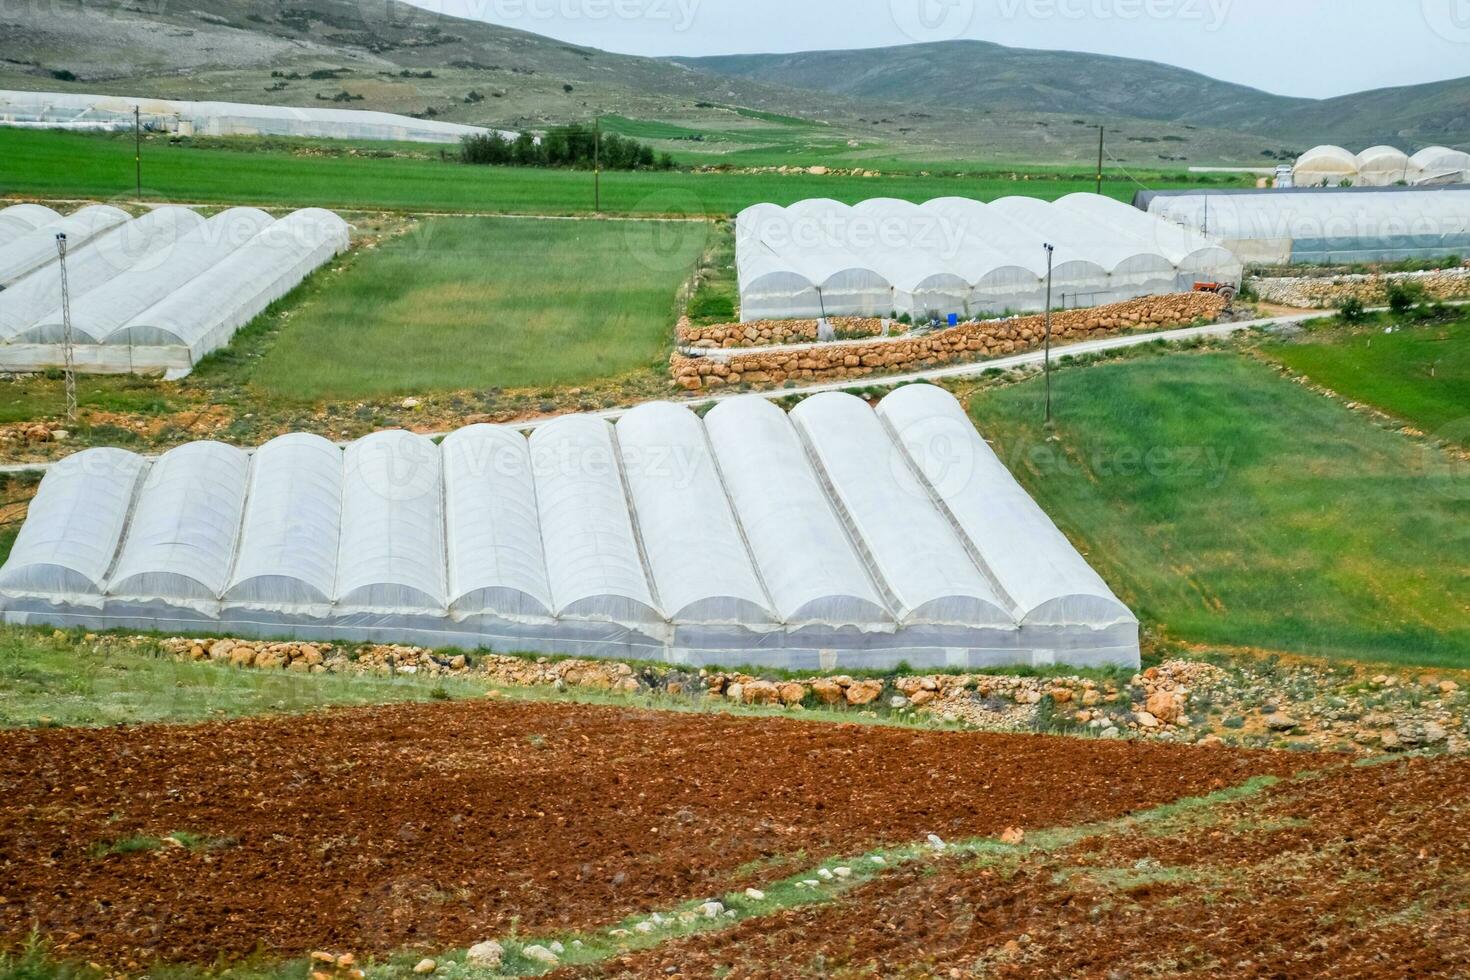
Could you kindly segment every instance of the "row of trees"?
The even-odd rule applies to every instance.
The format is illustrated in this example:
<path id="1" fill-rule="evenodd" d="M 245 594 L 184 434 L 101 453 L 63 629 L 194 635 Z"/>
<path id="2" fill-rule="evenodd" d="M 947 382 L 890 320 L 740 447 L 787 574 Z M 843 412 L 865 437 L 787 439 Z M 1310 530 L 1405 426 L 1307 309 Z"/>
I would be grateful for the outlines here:
<path id="1" fill-rule="evenodd" d="M 529 132 L 512 139 L 493 133 L 463 137 L 461 153 L 462 161 L 469 164 L 570 168 L 591 168 L 597 158 L 604 170 L 668 170 L 674 167 L 673 158 L 667 153 L 656 155 L 652 147 L 614 133 L 603 133 L 599 140 L 593 126 L 569 125 L 552 129 L 538 142 Z"/>

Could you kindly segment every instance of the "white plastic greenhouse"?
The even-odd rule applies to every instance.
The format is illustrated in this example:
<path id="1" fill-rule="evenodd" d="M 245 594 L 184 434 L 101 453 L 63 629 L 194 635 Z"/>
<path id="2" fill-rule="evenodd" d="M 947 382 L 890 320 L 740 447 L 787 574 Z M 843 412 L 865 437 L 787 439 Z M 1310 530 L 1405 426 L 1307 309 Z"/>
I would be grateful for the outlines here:
<path id="1" fill-rule="evenodd" d="M 1136 204 L 1153 216 L 1218 238 L 1245 263 L 1278 264 L 1298 263 L 1311 264 L 1383 261 L 1413 258 L 1434 258 L 1470 252 L 1470 185 L 1449 185 L 1441 187 L 1328 188 L 1222 191 L 1163 191 L 1140 194 Z"/>
<path id="2" fill-rule="evenodd" d="M 1299 188 L 1352 186 L 1361 187 L 1384 187 L 1402 184 L 1413 186 L 1429 184 L 1463 183 L 1470 180 L 1470 154 L 1440 146 L 1427 147 L 1411 156 L 1394 147 L 1379 145 L 1355 154 L 1339 146 L 1323 145 L 1309 150 L 1298 159 L 1293 170 L 1294 185 Z"/>
<path id="3" fill-rule="evenodd" d="M 0 611 L 7 622 L 310 639 L 356 640 L 800 669 L 1013 664 L 1137 665 L 1138 622 L 1020 487 L 950 394 L 933 386 L 900 388 L 873 410 L 855 396 L 831 392 L 805 400 L 789 416 L 767 400 L 749 395 L 723 402 L 704 418 L 668 402 L 640 406 L 614 424 L 591 416 L 570 416 L 540 427 L 528 438 L 513 428 L 478 424 L 435 442 L 404 431 L 379 432 L 341 449 L 316 435 L 286 435 L 251 453 L 216 443 L 192 443 L 150 460 L 116 449 L 86 449 L 49 470 L 0 576 Z"/>
<path id="4" fill-rule="evenodd" d="M 742 320 L 805 318 L 827 315 L 960 314 L 1038 311 L 1046 305 L 1046 244 L 1054 244 L 1053 306 L 1092 306 L 1153 294 L 1188 291 L 1196 281 L 1239 282 L 1242 269 L 1231 253 L 1206 237 L 1151 218 L 1120 202 L 1093 194 L 1074 194 L 1053 203 L 1022 197 L 1004 198 L 989 204 L 962 198 L 942 198 L 919 204 L 880 198 L 850 206 L 826 199 L 805 200 L 785 208 L 763 203 L 742 211 L 737 220 L 737 254 Z"/>
<path id="5" fill-rule="evenodd" d="M 141 124 L 150 131 L 187 135 L 264 135 L 373 140 L 454 143 L 466 136 L 488 133 L 486 128 L 411 117 L 379 111 L 156 99 L 108 95 L 0 90 L 0 126 L 81 130 L 132 131 L 135 106 L 139 111 Z M 513 138 L 516 133 L 502 133 Z"/>
<path id="6" fill-rule="evenodd" d="M 186 208 L 165 205 L 131 221 L 121 210 L 104 206 L 84 207 L 73 215 L 44 222 L 30 204 L 0 210 L 0 228 L 31 221 L 36 227 L 0 247 L 0 268 L 28 268 L 0 293 L 0 370 L 33 370 L 63 364 L 65 336 L 56 232 L 67 232 L 67 264 L 74 360 L 79 370 L 98 372 L 162 371 L 174 377 L 186 375 L 203 356 L 227 344 L 236 330 L 302 281 L 309 273 L 349 246 L 348 226 L 337 215 L 317 208 L 303 209 L 277 221 L 256 208 L 232 208 L 206 219 Z"/>

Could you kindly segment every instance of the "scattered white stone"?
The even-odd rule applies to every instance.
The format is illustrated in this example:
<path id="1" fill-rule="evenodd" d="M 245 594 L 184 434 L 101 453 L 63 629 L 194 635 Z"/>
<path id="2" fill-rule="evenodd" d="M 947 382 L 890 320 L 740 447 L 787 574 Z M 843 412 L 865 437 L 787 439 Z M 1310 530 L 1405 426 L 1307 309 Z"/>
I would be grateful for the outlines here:
<path id="1" fill-rule="evenodd" d="M 637 923 L 633 928 L 637 932 L 641 934 L 648 934 L 652 932 L 655 924 L 650 921 L 646 920 Z"/>
<path id="2" fill-rule="evenodd" d="M 424 975 L 433 973 L 437 967 L 437 963 L 434 959 L 425 958 L 416 964 L 412 971 L 416 974 Z"/>
<path id="3" fill-rule="evenodd" d="M 886 864 L 886 860 L 881 856 L 875 855 L 870 857 L 870 861 L 875 865 L 882 866 Z"/>
<path id="4" fill-rule="evenodd" d="M 629 930 L 621 928 L 617 928 L 610 930 L 609 935 L 615 937 L 626 937 L 630 935 Z"/>
<path id="5" fill-rule="evenodd" d="M 809 887 L 818 887 L 820 883 L 817 879 L 809 879 L 804 881 L 800 883 Z"/>
<path id="6" fill-rule="evenodd" d="M 502 945 L 492 939 L 474 944 L 468 950 L 466 960 L 469 965 L 483 968 L 494 969 L 501 965 L 504 951 Z"/>
<path id="7" fill-rule="evenodd" d="M 554 941 L 549 944 L 549 949 L 560 957 L 565 951 L 565 947 L 558 941 Z"/>
<path id="8" fill-rule="evenodd" d="M 817 871 L 819 877 L 825 880 L 830 880 L 833 878 L 833 874 L 829 869 L 823 868 Z"/>
<path id="9" fill-rule="evenodd" d="M 579 949 L 583 947 L 584 943 L 580 940 L 573 940 L 571 945 L 575 948 Z"/>
<path id="10" fill-rule="evenodd" d="M 765 893 L 758 889 L 753 887 L 745 889 L 744 896 L 754 901 L 763 901 L 765 898 Z"/>
<path id="11" fill-rule="evenodd" d="M 667 921 L 659 912 L 654 912 L 649 919 L 656 925 L 663 925 Z"/>
<path id="12" fill-rule="evenodd" d="M 844 866 L 840 866 L 833 869 L 833 874 L 840 879 L 845 879 L 851 876 L 852 873 L 850 868 Z"/>
<path id="13" fill-rule="evenodd" d="M 421 404 L 420 400 L 414 397 L 410 397 L 403 399 L 401 406 L 405 409 L 412 409 L 417 408 Z"/>
<path id="14" fill-rule="evenodd" d="M 698 906 L 696 910 L 699 914 L 706 918 L 711 919 L 715 918 L 725 911 L 725 907 L 720 901 L 709 901 Z"/>
<path id="15" fill-rule="evenodd" d="M 559 964 L 559 957 L 547 947 L 540 945 L 532 945 L 523 948 L 521 952 L 524 957 L 547 966 L 555 966 Z"/>
<path id="16" fill-rule="evenodd" d="M 946 845 L 944 841 L 938 836 L 932 833 L 927 836 L 927 843 L 936 851 L 941 851 L 945 849 Z"/>

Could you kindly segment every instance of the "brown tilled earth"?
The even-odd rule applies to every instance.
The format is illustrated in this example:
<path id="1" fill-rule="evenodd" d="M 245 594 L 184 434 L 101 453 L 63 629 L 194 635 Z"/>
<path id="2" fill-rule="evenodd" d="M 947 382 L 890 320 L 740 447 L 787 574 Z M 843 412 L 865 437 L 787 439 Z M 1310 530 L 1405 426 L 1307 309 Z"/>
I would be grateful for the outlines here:
<path id="1" fill-rule="evenodd" d="M 373 953 L 408 947 L 441 949 L 499 935 L 608 924 L 630 914 L 784 875 L 822 857 L 936 834 L 951 839 L 1101 820 L 1234 785 L 1260 774 L 1285 774 L 1324 762 L 1322 757 L 1039 737 L 952 733 L 489 700 L 334 711 L 308 716 L 197 725 L 0 731 L 0 940 L 13 944 L 35 928 L 53 941 L 55 955 L 135 969 L 155 960 L 208 962 L 258 952 L 286 956 L 324 947 Z M 126 851 L 132 838 L 177 835 L 189 845 Z M 949 877 L 907 885 L 946 916 L 948 897 L 924 897 Z M 873 892 L 877 923 L 908 899 Z M 815 953 L 823 932 L 785 940 Z"/>
<path id="2" fill-rule="evenodd" d="M 1439 758 L 1363 767 L 1337 766 L 1319 777 L 1281 783 L 1261 796 L 1179 816 L 1161 825 L 1109 832 L 1052 850 L 1037 848 L 990 860 L 940 860 L 903 867 L 831 903 L 747 921 L 726 933 L 676 942 L 571 976 L 763 978 L 813 976 L 1148 978 L 1152 977 L 1470 977 L 1470 760 Z"/>

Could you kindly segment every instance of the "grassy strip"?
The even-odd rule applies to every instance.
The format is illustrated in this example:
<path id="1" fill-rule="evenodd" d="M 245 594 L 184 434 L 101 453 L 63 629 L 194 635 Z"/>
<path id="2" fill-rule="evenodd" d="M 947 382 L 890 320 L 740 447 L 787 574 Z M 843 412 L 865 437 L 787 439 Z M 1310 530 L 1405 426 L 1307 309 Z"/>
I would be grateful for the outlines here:
<path id="1" fill-rule="evenodd" d="M 841 723 L 870 723 L 925 728 L 958 729 L 929 713 L 898 712 L 879 702 L 861 708 L 811 706 L 799 712 L 778 706 L 740 703 L 705 697 L 698 687 L 677 695 L 659 691 L 625 692 L 582 687 L 560 689 L 550 686 L 520 688 L 495 683 L 487 676 L 432 677 L 425 674 L 310 673 L 230 667 L 210 661 L 183 661 L 161 650 L 155 638 L 141 638 L 135 647 L 84 641 L 82 632 L 0 625 L 0 726 L 83 726 L 161 722 L 180 723 L 273 714 L 295 714 L 327 708 L 479 697 L 493 690 L 512 700 L 572 703 L 695 713 L 724 713 L 755 717 L 792 717 Z M 1035 668 L 1025 666 L 969 671 L 973 674 L 1024 676 L 1078 676 L 1123 686 L 1132 672 L 1120 669 Z M 624 660 L 641 675 L 654 676 L 670 669 L 668 664 Z M 758 670 L 751 673 L 782 679 L 808 679 L 821 674 Z M 848 676 L 884 678 L 917 671 L 847 671 Z M 575 659 L 534 654 L 498 654 L 533 661 Z M 462 651 L 445 650 L 445 659 Z"/>
<path id="2" fill-rule="evenodd" d="M 1465 623 L 1463 597 L 1470 592 L 1470 527 L 1464 519 L 1465 483 L 1449 453 L 1390 432 L 1282 377 L 1268 366 L 1227 352 L 1200 355 L 1128 359 L 1054 377 L 1055 427 L 1043 425 L 1043 385 L 1039 379 L 980 391 L 970 403 L 977 425 L 1041 506 L 1061 525 L 1130 607 L 1174 636 L 1191 640 L 1419 666 L 1462 667 L 1470 660 L 1470 632 Z"/>
<path id="3" fill-rule="evenodd" d="M 255 151 L 236 148 L 198 148 L 152 139 L 143 148 L 144 193 L 154 200 L 486 213 L 593 214 L 594 175 L 583 171 L 468 166 L 435 158 L 297 155 L 289 150 Z M 990 200 L 1011 194 L 1051 199 L 1095 188 L 1092 180 L 1077 178 L 1018 180 L 1010 176 L 958 177 L 895 176 L 878 179 L 844 176 L 630 172 L 602 175 L 602 211 L 611 214 L 731 215 L 752 204 L 768 201 L 785 205 L 811 197 L 828 197 L 851 203 L 879 195 L 919 201 L 951 194 Z M 0 195 L 103 198 L 132 197 L 135 177 L 132 140 L 103 135 L 36 130 L 0 129 Z M 1130 201 L 1138 185 L 1122 178 L 1104 181 L 1104 193 Z M 1188 182 L 1163 178 L 1158 186 L 1187 186 Z"/>
<path id="4" fill-rule="evenodd" d="M 331 674 L 305 675 L 279 670 L 232 669 L 211 663 L 180 662 L 148 645 L 137 651 L 82 649 L 74 636 L 0 626 L 0 726 L 52 725 L 61 726 L 203 721 L 266 714 L 298 713 L 326 708 L 482 696 L 487 689 L 486 683 L 452 678 Z"/>

